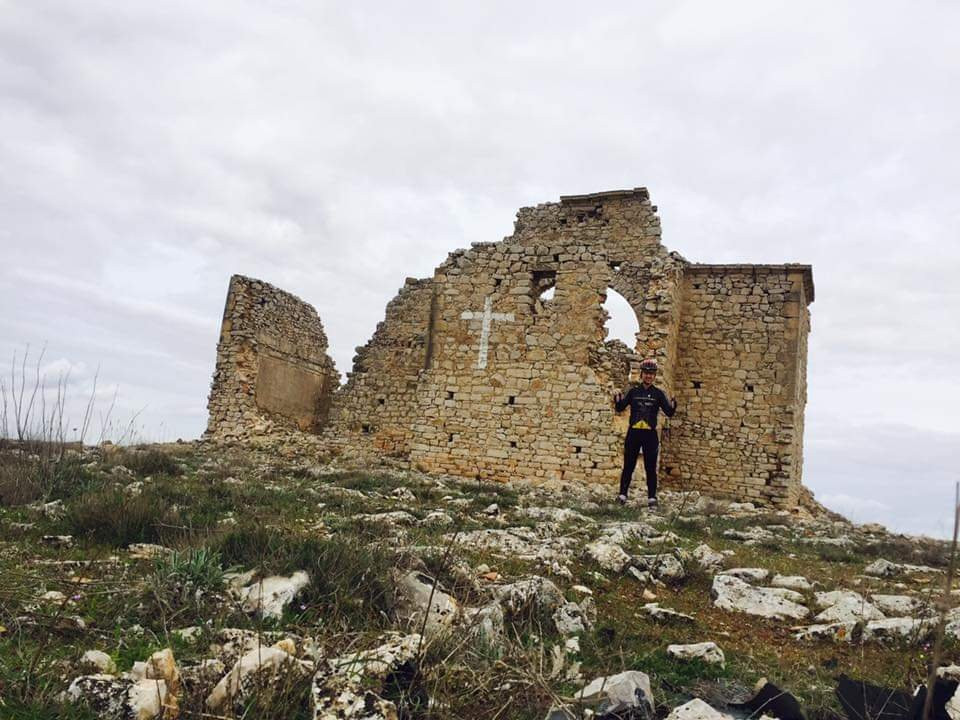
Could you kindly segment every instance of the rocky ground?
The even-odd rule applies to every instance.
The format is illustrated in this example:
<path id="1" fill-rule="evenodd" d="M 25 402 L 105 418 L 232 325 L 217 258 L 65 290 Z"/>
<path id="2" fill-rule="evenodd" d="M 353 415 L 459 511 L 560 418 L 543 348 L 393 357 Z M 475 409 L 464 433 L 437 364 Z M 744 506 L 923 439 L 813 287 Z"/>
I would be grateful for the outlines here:
<path id="1" fill-rule="evenodd" d="M 663 493 L 658 511 L 614 504 L 612 487 L 529 487 L 424 475 L 388 458 L 323 458 L 302 449 L 244 450 L 186 444 L 133 449 L 76 449 L 53 459 L 44 449 L 0 448 L 0 717 L 386 718 L 551 718 L 670 716 L 672 720 L 768 714 L 789 720 L 790 710 L 751 702 L 757 691 L 795 700 L 808 718 L 845 716 L 835 690 L 847 678 L 910 694 L 926 678 L 949 550 L 943 543 L 889 534 L 880 526 L 856 526 L 826 511 L 774 512 L 693 493 Z M 960 657 L 960 610 L 947 614 L 944 667 Z"/>

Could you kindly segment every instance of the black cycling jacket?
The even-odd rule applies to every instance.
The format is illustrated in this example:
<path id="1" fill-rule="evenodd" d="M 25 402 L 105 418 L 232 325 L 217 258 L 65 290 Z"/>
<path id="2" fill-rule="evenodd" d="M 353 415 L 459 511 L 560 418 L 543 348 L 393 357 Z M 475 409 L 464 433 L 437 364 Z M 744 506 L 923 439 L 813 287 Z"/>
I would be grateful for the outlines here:
<path id="1" fill-rule="evenodd" d="M 662 410 L 667 417 L 672 417 L 676 410 L 676 405 L 669 402 L 664 392 L 659 388 L 652 385 L 647 388 L 641 384 L 632 386 L 623 394 L 621 400 L 616 403 L 616 410 L 620 412 L 630 405 L 630 416 L 629 425 L 631 429 L 640 424 L 641 430 L 644 424 L 650 429 L 655 429 L 657 425 L 658 411 Z"/>

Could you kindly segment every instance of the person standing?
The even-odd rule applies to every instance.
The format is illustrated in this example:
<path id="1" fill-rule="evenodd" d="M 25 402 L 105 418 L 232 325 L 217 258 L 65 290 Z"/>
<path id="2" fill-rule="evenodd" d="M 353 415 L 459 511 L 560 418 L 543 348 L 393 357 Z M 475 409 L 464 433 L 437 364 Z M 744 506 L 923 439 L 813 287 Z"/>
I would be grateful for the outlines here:
<path id="1" fill-rule="evenodd" d="M 659 411 L 663 411 L 667 417 L 673 417 L 677 407 L 676 397 L 668 401 L 666 394 L 653 384 L 659 367 L 654 359 L 646 359 L 640 364 L 641 383 L 630 387 L 625 393 L 615 393 L 614 400 L 616 411 L 621 413 L 628 405 L 630 409 L 629 427 L 624 440 L 624 459 L 617 502 L 625 504 L 638 456 L 642 452 L 647 484 L 648 507 L 657 507 L 657 465 L 659 449 L 659 438 L 656 430 Z"/>

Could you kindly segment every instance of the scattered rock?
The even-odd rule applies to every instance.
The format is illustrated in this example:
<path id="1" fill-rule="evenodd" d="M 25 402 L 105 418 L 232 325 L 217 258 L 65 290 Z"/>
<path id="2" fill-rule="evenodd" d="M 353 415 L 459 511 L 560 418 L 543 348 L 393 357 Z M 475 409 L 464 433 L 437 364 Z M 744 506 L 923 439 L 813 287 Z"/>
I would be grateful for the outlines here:
<path id="1" fill-rule="evenodd" d="M 549 616 L 565 603 L 563 595 L 554 583 L 548 579 L 538 576 L 534 576 L 509 584 L 493 588 L 494 596 L 508 615 L 515 616 L 525 611 L 537 612 Z"/>
<path id="2" fill-rule="evenodd" d="M 708 664 L 717 664 L 722 667 L 725 666 L 725 658 L 721 649 L 713 642 L 708 641 L 694 644 L 687 644 L 683 645 L 679 644 L 669 645 L 667 651 L 670 656 L 683 660 L 690 660 L 695 659 L 700 660 Z"/>
<path id="3" fill-rule="evenodd" d="M 801 592 L 813 590 L 813 584 L 806 578 L 802 576 L 787 576 L 776 574 L 770 582 L 770 586 L 785 588 Z"/>
<path id="4" fill-rule="evenodd" d="M 751 584 L 760 583 L 764 582 L 769 577 L 769 571 L 762 568 L 735 568 L 722 571 L 718 575 L 732 576 Z"/>
<path id="5" fill-rule="evenodd" d="M 597 540 L 587 545 L 585 549 L 586 555 L 605 570 L 616 573 L 621 573 L 625 567 L 629 565 L 631 561 L 631 557 L 619 545 L 601 540 Z"/>
<path id="6" fill-rule="evenodd" d="M 660 621 L 668 622 L 691 623 L 696 622 L 693 616 L 679 612 L 669 608 L 660 607 L 659 603 L 646 603 L 640 609 L 642 613 L 648 615 L 654 619 Z"/>
<path id="7" fill-rule="evenodd" d="M 560 634 L 565 636 L 585 632 L 591 622 L 585 616 L 580 606 L 574 602 L 566 602 L 561 607 L 556 610 L 552 616 L 557 630 Z"/>
<path id="8" fill-rule="evenodd" d="M 381 696 L 383 683 L 389 676 L 394 678 L 413 675 L 414 671 L 413 663 L 420 649 L 421 639 L 418 634 L 404 635 L 392 634 L 379 639 L 386 642 L 373 649 L 350 654 L 332 660 L 315 673 L 312 684 L 311 697 L 314 720 L 395 720 L 398 716 L 395 704 Z M 423 699 L 425 706 L 427 698 Z"/>
<path id="9" fill-rule="evenodd" d="M 105 652 L 97 650 L 87 650 L 82 656 L 79 663 L 81 671 L 92 674 L 111 675 L 115 675 L 117 670 L 114 660 Z"/>
<path id="10" fill-rule="evenodd" d="M 896 563 L 883 559 L 879 559 L 869 565 L 864 570 L 864 574 L 880 577 L 888 578 L 902 575 L 932 573 L 942 573 L 943 570 L 927 566 Z"/>
<path id="11" fill-rule="evenodd" d="M 708 544 L 700 544 L 693 550 L 692 555 L 703 569 L 710 571 L 718 569 L 723 565 L 725 558 L 723 554 L 713 550 Z"/>
<path id="12" fill-rule="evenodd" d="M 172 555 L 174 551 L 168 548 L 159 545 L 148 543 L 133 543 L 128 546 L 129 555 L 131 559 L 155 559 Z"/>
<path id="13" fill-rule="evenodd" d="M 282 616 L 284 608 L 291 602 L 300 591 L 309 585 L 310 581 L 309 575 L 304 571 L 298 571 L 288 577 L 278 576 L 271 576 L 244 588 L 238 593 L 238 598 L 244 611 L 250 613 L 259 613 L 262 617 L 278 619 Z"/>
<path id="14" fill-rule="evenodd" d="M 884 614 L 872 604 L 854 592 L 838 595 L 837 600 L 813 619 L 820 623 L 831 623 L 864 620 L 862 621 L 881 620 L 885 618 Z"/>
<path id="15" fill-rule="evenodd" d="M 294 679 L 307 678 L 312 670 L 312 665 L 295 657 L 296 648 L 292 640 L 282 640 L 271 647 L 261 647 L 250 651 L 237 660 L 231 669 L 217 684 L 206 700 L 207 709 L 217 713 L 241 706 L 244 699 L 257 688 L 282 681 L 291 675 Z"/>
<path id="16" fill-rule="evenodd" d="M 73 544 L 73 536 L 69 535 L 43 535 L 42 540 L 43 544 L 53 547 L 62 548 L 70 548 Z"/>
<path id="17" fill-rule="evenodd" d="M 547 716 L 547 720 L 573 720 L 583 715 L 575 709 L 585 706 L 596 716 L 623 717 L 653 717 L 654 702 L 649 678 L 645 673 L 638 671 L 626 671 L 618 674 L 594 679 L 574 695 L 575 706 L 565 706 L 551 709 Z"/>
<path id="18" fill-rule="evenodd" d="M 886 616 L 896 616 L 901 617 L 910 615 L 922 608 L 922 604 L 918 599 L 904 595 L 872 594 L 871 599 L 872 603 Z"/>
<path id="19" fill-rule="evenodd" d="M 715 606 L 726 610 L 779 620 L 804 618 L 810 613 L 807 608 L 784 597 L 782 593 L 791 591 L 778 588 L 760 588 L 752 586 L 740 579 L 729 575 L 717 575 L 714 579 L 711 592 Z"/>
<path id="20" fill-rule="evenodd" d="M 393 511 L 391 512 L 369 514 L 357 514 L 352 519 L 370 523 L 391 526 L 412 526 L 417 524 L 417 518 L 409 512 L 403 511 Z"/>
<path id="21" fill-rule="evenodd" d="M 454 598 L 440 588 L 434 579 L 423 573 L 416 571 L 410 571 L 397 580 L 397 590 L 399 597 L 398 614 L 403 622 L 412 628 L 418 629 L 423 626 L 424 635 L 429 638 L 441 633 L 451 627 L 458 617 L 459 609 L 458 604 Z"/>
<path id="22" fill-rule="evenodd" d="M 694 699 L 672 710 L 665 720 L 732 720 L 731 716 L 719 712 L 702 700 L 695 698 Z"/>

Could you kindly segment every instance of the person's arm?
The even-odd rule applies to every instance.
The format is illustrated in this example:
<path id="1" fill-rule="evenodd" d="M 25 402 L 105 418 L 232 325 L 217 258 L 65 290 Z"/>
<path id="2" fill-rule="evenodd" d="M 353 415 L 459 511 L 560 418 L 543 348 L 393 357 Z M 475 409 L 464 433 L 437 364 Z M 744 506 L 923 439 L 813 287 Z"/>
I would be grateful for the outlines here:
<path id="1" fill-rule="evenodd" d="M 632 387 L 623 393 L 617 393 L 615 397 L 615 408 L 617 412 L 623 411 L 630 403 L 633 388 Z"/>
<path id="2" fill-rule="evenodd" d="M 667 417 L 672 417 L 676 411 L 677 407 L 677 401 L 675 397 L 671 400 L 668 400 L 666 393 L 661 390 L 660 395 L 660 407 Z"/>

